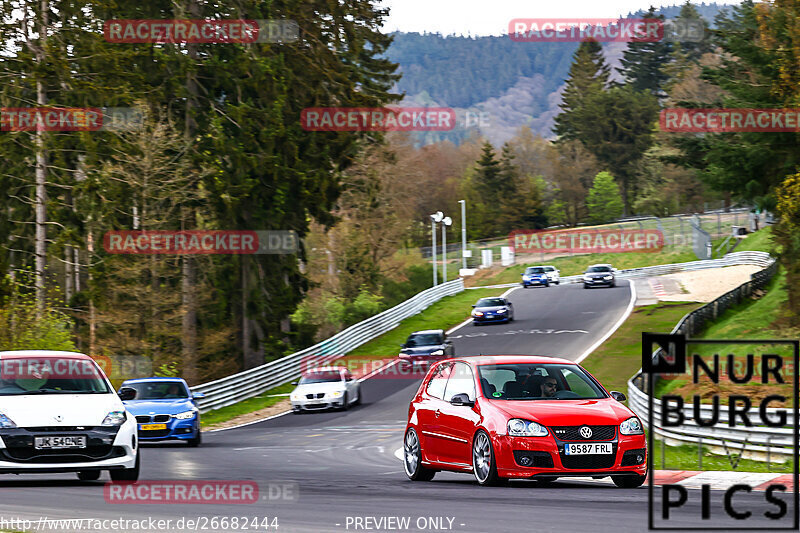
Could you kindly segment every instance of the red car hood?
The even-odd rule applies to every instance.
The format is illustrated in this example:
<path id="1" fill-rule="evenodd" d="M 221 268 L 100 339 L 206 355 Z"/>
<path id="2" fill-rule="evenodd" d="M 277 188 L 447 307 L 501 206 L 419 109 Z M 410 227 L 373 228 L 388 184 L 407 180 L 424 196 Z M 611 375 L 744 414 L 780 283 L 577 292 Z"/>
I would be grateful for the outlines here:
<path id="1" fill-rule="evenodd" d="M 611 398 L 596 400 L 545 400 L 511 401 L 491 400 L 491 405 L 512 418 L 521 418 L 538 422 L 546 426 L 597 425 L 614 425 L 618 424 L 634 415 L 626 406 Z"/>

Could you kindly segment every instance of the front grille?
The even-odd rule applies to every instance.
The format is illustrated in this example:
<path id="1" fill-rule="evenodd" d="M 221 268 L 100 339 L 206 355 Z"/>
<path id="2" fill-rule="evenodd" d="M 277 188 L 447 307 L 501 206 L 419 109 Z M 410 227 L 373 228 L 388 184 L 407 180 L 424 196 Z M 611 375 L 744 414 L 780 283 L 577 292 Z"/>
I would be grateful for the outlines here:
<path id="1" fill-rule="evenodd" d="M 319 399 L 324 398 L 325 394 L 326 393 L 309 393 L 311 394 L 306 394 L 306 398 L 309 399 Z"/>
<path id="2" fill-rule="evenodd" d="M 636 449 L 624 452 L 621 462 L 621 466 L 633 466 L 638 465 L 644 463 L 646 455 L 646 449 Z M 636 459 L 638 455 L 640 459 Z"/>
<path id="3" fill-rule="evenodd" d="M 535 468 L 554 468 L 554 464 L 552 456 L 550 453 L 542 451 L 530 451 L 514 450 L 513 452 L 516 463 L 521 466 Z"/>
<path id="4" fill-rule="evenodd" d="M 149 423 L 151 418 L 149 415 L 140 415 L 135 417 L 138 424 L 139 423 Z"/>
<path id="5" fill-rule="evenodd" d="M 165 429 L 161 430 L 139 430 L 138 434 L 142 438 L 151 438 L 164 437 L 170 433 L 170 429 Z"/>
<path id="6" fill-rule="evenodd" d="M 582 441 L 586 440 L 595 441 L 603 441 L 612 440 L 616 434 L 616 426 L 588 426 L 592 431 L 591 436 L 587 439 L 583 438 L 580 433 L 580 429 L 585 426 L 573 426 L 551 427 L 557 439 L 564 441 Z"/>
<path id="7" fill-rule="evenodd" d="M 33 448 L 7 448 L 1 451 L 4 460 L 15 462 L 38 463 L 63 463 L 93 461 L 126 455 L 123 447 L 113 447 L 109 445 L 103 445 L 101 446 L 90 446 L 80 449 L 48 450 L 37 450 Z"/>
<path id="8" fill-rule="evenodd" d="M 616 455 L 616 445 L 613 445 L 613 454 L 578 455 L 567 455 L 561 454 L 560 458 L 564 468 L 573 469 L 601 469 L 610 468 L 614 466 Z"/>
<path id="9" fill-rule="evenodd" d="M 88 431 L 96 429 L 92 426 L 41 426 L 39 427 L 27 427 L 23 429 L 32 433 L 59 432 Z"/>
<path id="10" fill-rule="evenodd" d="M 169 421 L 170 419 L 170 415 L 155 415 L 153 418 L 153 422 L 160 423 L 164 423 Z"/>

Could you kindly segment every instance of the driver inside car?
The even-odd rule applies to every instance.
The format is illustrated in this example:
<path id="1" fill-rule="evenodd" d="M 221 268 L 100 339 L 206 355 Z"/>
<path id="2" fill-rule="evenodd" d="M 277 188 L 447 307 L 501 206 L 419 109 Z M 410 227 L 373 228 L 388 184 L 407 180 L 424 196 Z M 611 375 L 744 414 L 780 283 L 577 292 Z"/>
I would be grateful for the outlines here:
<path id="1" fill-rule="evenodd" d="M 557 392 L 557 381 L 552 377 L 548 376 L 542 384 L 541 386 L 542 396 L 545 397 L 554 397 Z"/>

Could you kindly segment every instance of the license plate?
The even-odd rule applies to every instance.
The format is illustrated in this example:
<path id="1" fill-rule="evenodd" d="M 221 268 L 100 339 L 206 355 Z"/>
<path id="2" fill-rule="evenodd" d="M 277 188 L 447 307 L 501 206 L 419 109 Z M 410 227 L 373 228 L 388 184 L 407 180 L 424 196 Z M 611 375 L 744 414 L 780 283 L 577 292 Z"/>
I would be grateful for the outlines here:
<path id="1" fill-rule="evenodd" d="M 612 443 L 570 443 L 565 445 L 565 455 L 580 455 L 603 454 L 613 454 Z"/>
<path id="2" fill-rule="evenodd" d="M 35 449 L 59 449 L 82 448 L 86 448 L 86 436 L 48 436 L 44 437 L 34 437 L 34 445 Z"/>
<path id="3" fill-rule="evenodd" d="M 141 426 L 140 424 L 140 429 L 145 431 L 150 430 L 162 430 L 167 429 L 167 425 L 165 424 L 142 424 Z"/>

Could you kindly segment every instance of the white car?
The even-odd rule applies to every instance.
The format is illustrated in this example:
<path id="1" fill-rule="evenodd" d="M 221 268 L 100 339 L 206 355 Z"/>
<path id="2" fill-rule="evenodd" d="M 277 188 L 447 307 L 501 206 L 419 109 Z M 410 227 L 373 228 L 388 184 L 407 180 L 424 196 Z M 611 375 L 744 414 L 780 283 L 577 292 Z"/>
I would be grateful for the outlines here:
<path id="1" fill-rule="evenodd" d="M 292 383 L 297 386 L 291 393 L 290 398 L 293 411 L 297 413 L 307 410 L 320 410 L 332 408 L 346 409 L 351 405 L 357 405 L 361 403 L 361 395 L 359 383 L 345 367 L 322 367 L 311 369 L 305 372 L 299 381 Z"/>
<path id="2" fill-rule="evenodd" d="M 560 284 L 560 271 L 553 266 L 550 265 L 546 265 L 543 267 L 550 283 L 558 285 Z"/>
<path id="3" fill-rule="evenodd" d="M 108 470 L 113 481 L 137 481 L 140 465 L 135 418 L 128 412 L 103 371 L 89 356 L 75 352 L 31 350 L 0 352 L 0 473 L 30 474 L 37 473 L 76 472 L 79 479 L 84 481 L 97 480 L 103 470 Z"/>

